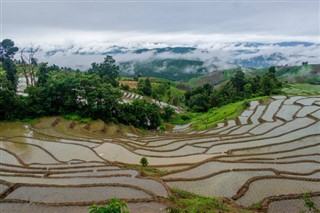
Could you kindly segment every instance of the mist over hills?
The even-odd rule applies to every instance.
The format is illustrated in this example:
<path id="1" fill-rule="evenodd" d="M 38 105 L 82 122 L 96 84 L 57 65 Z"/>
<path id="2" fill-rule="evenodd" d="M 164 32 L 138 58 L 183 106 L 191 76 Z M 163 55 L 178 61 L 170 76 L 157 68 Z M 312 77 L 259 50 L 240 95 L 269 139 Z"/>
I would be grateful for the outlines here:
<path id="1" fill-rule="evenodd" d="M 262 68 L 274 65 L 278 66 L 285 65 L 299 65 L 306 60 L 311 64 L 320 64 L 320 59 L 319 52 L 320 44 L 318 43 L 295 41 L 270 43 L 268 42 L 229 42 L 201 43 L 193 45 L 179 45 L 160 43 L 130 43 L 126 44 L 104 43 L 71 44 L 68 46 L 43 46 L 38 55 L 39 61 L 47 61 L 52 64 L 56 64 L 62 66 L 77 68 L 83 70 L 89 68 L 91 63 L 102 61 L 105 55 L 112 55 L 120 65 L 122 74 L 127 75 L 141 75 L 148 76 L 148 72 L 152 76 L 156 77 L 157 73 L 166 73 L 171 76 L 171 80 L 184 80 L 179 77 L 179 73 L 187 74 L 187 78 L 210 72 L 216 70 L 227 69 L 240 66 L 254 68 Z"/>

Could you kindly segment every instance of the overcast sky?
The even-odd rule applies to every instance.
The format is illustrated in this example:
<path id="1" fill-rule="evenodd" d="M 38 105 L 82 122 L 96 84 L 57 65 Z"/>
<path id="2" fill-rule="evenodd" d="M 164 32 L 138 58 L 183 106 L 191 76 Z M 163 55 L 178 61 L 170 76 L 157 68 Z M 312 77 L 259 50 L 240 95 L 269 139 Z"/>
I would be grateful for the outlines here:
<path id="1" fill-rule="evenodd" d="M 30 43 L 39 44 L 48 43 L 52 45 L 59 44 L 94 42 L 126 43 L 139 42 L 162 42 L 187 44 L 200 42 L 229 41 L 310 41 L 319 43 L 320 33 L 320 5 L 319 0 L 313 1 L 264 1 L 260 0 L 250 1 L 173 1 L 101 1 L 67 1 L 57 0 L 53 1 L 39 0 L 28 1 L 2 0 L 1 17 L 2 29 L 1 38 L 12 38 L 17 44 L 26 44 Z"/>

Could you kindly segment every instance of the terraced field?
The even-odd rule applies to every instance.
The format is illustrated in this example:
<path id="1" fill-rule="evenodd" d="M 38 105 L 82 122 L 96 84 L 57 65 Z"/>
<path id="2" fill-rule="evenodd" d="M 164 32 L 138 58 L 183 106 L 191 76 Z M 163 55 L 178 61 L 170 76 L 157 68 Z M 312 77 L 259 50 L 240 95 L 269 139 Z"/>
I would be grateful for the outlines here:
<path id="1" fill-rule="evenodd" d="M 261 202 L 263 211 L 276 212 L 300 212 L 303 208 L 303 203 L 299 198 L 304 192 L 313 196 L 316 203 L 320 207 L 320 97 L 296 97 L 274 96 L 268 105 L 264 105 L 257 101 L 252 101 L 251 106 L 234 120 L 230 120 L 217 124 L 216 128 L 198 132 L 192 129 L 192 125 L 176 126 L 172 132 L 159 133 L 107 134 L 107 126 L 102 122 L 84 124 L 59 118 L 45 118 L 33 125 L 17 123 L 0 123 L 0 152 L 1 156 L 0 169 L 0 208 L 5 212 L 19 211 L 28 212 L 87 212 L 87 206 L 94 203 L 103 204 L 110 198 L 115 197 L 126 200 L 131 212 L 164 212 L 168 203 L 166 199 L 170 194 L 169 186 L 205 196 L 228 197 L 238 204 L 247 207 Z M 126 168 L 125 165 L 138 165 L 142 156 L 146 156 L 150 166 L 168 171 L 158 178 L 143 177 L 138 171 Z"/>
<path id="2" fill-rule="evenodd" d="M 161 108 L 166 107 L 164 106 L 169 106 L 173 108 L 177 114 L 182 112 L 182 109 L 173 105 L 171 105 L 167 103 L 153 99 L 144 97 L 142 96 L 141 95 L 126 91 L 123 91 L 123 102 L 131 102 L 135 99 L 145 99 L 151 102 L 151 103 L 155 103 L 157 105 Z"/>

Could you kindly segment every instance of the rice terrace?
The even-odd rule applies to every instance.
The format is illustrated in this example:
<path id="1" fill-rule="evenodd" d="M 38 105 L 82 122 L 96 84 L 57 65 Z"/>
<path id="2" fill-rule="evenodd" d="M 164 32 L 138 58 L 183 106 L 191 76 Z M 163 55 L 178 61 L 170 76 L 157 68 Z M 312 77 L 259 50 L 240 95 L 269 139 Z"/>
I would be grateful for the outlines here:
<path id="1" fill-rule="evenodd" d="M 303 202 L 298 198 L 301 193 L 309 193 L 320 203 L 320 160 L 320 97 L 289 96 L 271 96 L 268 104 L 263 104 L 258 101 L 251 101 L 250 106 L 234 119 L 217 124 L 216 128 L 203 131 L 194 131 L 191 125 L 175 126 L 171 132 L 161 133 L 132 133 L 120 136 L 106 134 L 104 122 L 98 121 L 85 124 L 56 117 L 44 118 L 31 125 L 20 123 L 1 123 L 1 208 L 4 212 L 14 209 L 22 209 L 26 213 L 41 209 L 46 212 L 87 212 L 87 206 L 93 203 L 101 204 L 114 197 L 128 201 L 129 208 L 136 212 L 164 212 L 167 205 L 166 197 L 171 196 L 170 188 L 176 188 L 207 197 L 225 197 L 246 208 L 258 203 L 269 212 L 294 212 L 295 207 L 303 207 Z M 134 169 L 129 169 L 126 165 L 137 165 L 143 156 L 147 157 L 150 166 L 166 172 L 154 178 L 146 177 Z"/>
<path id="2" fill-rule="evenodd" d="M 320 213 L 320 0 L 61 0 L 0 0 L 0 213 L 236 213 Z"/>

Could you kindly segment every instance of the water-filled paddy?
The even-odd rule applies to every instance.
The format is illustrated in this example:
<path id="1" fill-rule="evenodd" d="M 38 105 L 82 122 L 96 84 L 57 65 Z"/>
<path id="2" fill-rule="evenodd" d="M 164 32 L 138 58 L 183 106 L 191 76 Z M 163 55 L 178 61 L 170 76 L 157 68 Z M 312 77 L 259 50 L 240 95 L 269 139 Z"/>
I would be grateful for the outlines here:
<path id="1" fill-rule="evenodd" d="M 246 190 L 242 190 L 243 195 L 234 198 L 240 204 L 246 206 L 256 203 L 270 196 L 274 196 L 319 191 L 317 182 L 311 180 L 319 179 L 320 153 L 319 97 L 295 97 L 275 96 L 268 104 L 262 105 L 257 101 L 251 102 L 249 108 L 242 112 L 239 117 L 219 124 L 215 128 L 199 131 L 192 129 L 192 123 L 174 127 L 172 132 L 143 132 L 124 127 L 120 132 L 120 127 L 112 125 L 108 128 L 101 120 L 86 124 L 65 120 L 61 118 L 44 118 L 32 125 L 20 123 L 0 123 L 0 194 L 11 184 L 17 183 L 21 185 L 2 197 L 0 206 L 3 210 L 22 208 L 26 212 L 34 212 L 37 207 L 42 212 L 66 211 L 71 212 L 87 212 L 87 205 L 114 197 L 128 199 L 130 212 L 163 212 L 166 205 L 158 201 L 154 196 L 165 197 L 169 195 L 168 186 L 208 196 L 224 196 L 230 198 L 238 193 L 250 179 L 267 176 L 273 178 L 253 181 Z M 123 164 L 139 165 L 142 156 L 147 156 L 149 166 L 155 166 L 170 173 L 154 178 L 142 178 L 140 172 L 125 168 Z M 18 199 L 26 201 L 49 203 L 63 203 L 58 207 L 41 205 L 19 204 L 15 201 L 7 201 L 11 199 Z M 272 202 L 269 208 L 271 212 L 289 205 Z M 281 179 L 280 176 L 290 178 L 300 178 L 300 180 Z M 67 202 L 74 203 L 72 207 L 63 205 Z M 135 199 L 146 198 L 148 203 Z M 90 191 L 90 197 L 84 196 Z"/>

